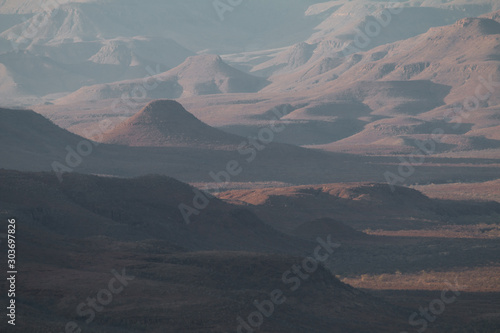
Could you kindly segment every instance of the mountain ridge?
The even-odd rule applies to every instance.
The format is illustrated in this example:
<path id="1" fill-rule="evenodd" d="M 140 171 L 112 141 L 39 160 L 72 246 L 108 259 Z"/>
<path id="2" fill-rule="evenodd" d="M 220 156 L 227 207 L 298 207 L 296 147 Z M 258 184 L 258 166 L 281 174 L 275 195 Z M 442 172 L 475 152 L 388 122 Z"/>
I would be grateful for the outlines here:
<path id="1" fill-rule="evenodd" d="M 177 102 L 172 100 L 157 100 L 147 104 L 143 109 L 129 119 L 118 125 L 112 131 L 99 136 L 99 141 L 112 144 L 118 144 L 130 146 L 181 147 L 220 147 L 220 149 L 235 149 L 245 139 L 240 137 L 223 132 L 207 125 L 185 110 L 183 106 Z"/>

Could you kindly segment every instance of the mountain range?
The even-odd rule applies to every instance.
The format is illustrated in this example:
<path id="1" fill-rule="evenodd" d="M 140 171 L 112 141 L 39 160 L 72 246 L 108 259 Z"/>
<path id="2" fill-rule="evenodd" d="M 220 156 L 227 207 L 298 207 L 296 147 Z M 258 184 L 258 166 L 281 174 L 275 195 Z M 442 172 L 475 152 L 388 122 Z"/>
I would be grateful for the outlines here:
<path id="1" fill-rule="evenodd" d="M 3 54 L 5 99 L 22 100 L 23 91 L 44 90 L 36 96 L 30 93 L 28 106 L 43 97 L 46 103 L 31 106 L 34 110 L 48 117 L 59 125 L 81 135 L 96 130 L 97 124 L 103 117 L 130 116 L 154 99 L 175 98 L 202 121 L 230 133 L 242 136 L 252 135 L 266 123 L 271 110 L 288 108 L 278 121 L 287 127 L 286 131 L 276 134 L 275 141 L 331 151 L 366 154 L 375 151 L 379 154 L 409 152 L 417 148 L 416 141 L 431 139 L 434 129 L 443 132 L 437 152 L 448 153 L 499 149 L 496 115 L 498 102 L 499 26 L 498 14 L 495 2 L 485 1 L 467 5 L 458 1 L 439 4 L 433 2 L 396 6 L 392 4 L 359 2 L 355 3 L 333 2 L 311 5 L 305 12 L 307 17 L 321 18 L 323 22 L 306 38 L 287 48 L 217 55 L 199 54 L 195 56 L 168 36 L 148 37 L 135 36 L 121 37 L 115 36 L 97 41 L 71 42 L 64 52 L 52 52 L 60 43 L 34 42 L 19 55 L 9 52 Z M 375 27 L 375 21 L 381 30 L 365 48 L 347 43 L 355 39 L 357 32 L 366 35 L 366 27 Z M 38 84 L 31 73 L 25 84 L 27 61 L 45 69 L 39 75 L 40 82 L 55 75 L 59 78 L 52 84 Z M 397 27 L 411 19 L 421 23 L 411 32 Z M 84 54 L 73 48 L 94 45 L 92 53 Z M 81 57 L 70 64 L 64 55 L 78 53 Z M 248 5 L 243 5 L 227 16 L 236 15 Z M 380 18 L 391 19 L 384 28 Z M 105 73 L 112 76 L 101 80 L 97 77 Z M 339 16 L 350 23 L 340 25 Z M 158 54 L 170 54 L 161 60 Z M 94 2 L 77 6 L 94 6 Z M 75 66 L 81 69 L 67 71 Z M 470 14 L 479 16 L 465 18 Z"/>
<path id="2" fill-rule="evenodd" d="M 497 332 L 499 327 L 500 179 L 500 2 L 496 0 L 208 0 L 135 0 L 0 0 L 0 226 L 0 248 L 12 270 L 0 285 L 12 301 L 2 302 L 10 321 L 0 321 L 0 332 L 72 332 L 311 333 L 434 332 Z"/>

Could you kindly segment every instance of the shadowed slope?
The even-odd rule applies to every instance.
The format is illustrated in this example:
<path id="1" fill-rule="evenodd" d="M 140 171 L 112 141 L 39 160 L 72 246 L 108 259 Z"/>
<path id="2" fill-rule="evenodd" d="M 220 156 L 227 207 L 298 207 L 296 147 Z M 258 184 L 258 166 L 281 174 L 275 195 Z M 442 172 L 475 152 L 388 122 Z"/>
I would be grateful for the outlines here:
<path id="1" fill-rule="evenodd" d="M 121 124 L 111 131 L 103 135 L 101 141 L 106 143 L 119 144 L 131 146 L 149 146 L 164 147 L 169 146 L 200 147 L 231 146 L 235 147 L 244 139 L 237 136 L 222 132 L 207 125 L 185 110 L 183 106 L 177 102 L 170 100 L 158 100 L 150 103 L 139 112 L 132 117 Z"/>

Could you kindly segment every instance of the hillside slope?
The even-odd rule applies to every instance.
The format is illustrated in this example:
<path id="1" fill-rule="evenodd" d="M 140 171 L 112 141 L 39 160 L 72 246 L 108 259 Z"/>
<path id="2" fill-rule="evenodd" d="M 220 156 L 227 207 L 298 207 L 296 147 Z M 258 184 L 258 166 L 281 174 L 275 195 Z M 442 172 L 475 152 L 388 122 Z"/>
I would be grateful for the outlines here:
<path id="1" fill-rule="evenodd" d="M 244 139 L 240 137 L 223 132 L 207 125 L 199 120 L 187 111 L 177 102 L 170 100 L 159 100 L 150 103 L 139 112 L 119 125 L 110 132 L 106 133 L 99 137 L 99 141 L 112 144 L 118 144 L 130 146 L 170 147 L 232 147 L 234 150 Z"/>

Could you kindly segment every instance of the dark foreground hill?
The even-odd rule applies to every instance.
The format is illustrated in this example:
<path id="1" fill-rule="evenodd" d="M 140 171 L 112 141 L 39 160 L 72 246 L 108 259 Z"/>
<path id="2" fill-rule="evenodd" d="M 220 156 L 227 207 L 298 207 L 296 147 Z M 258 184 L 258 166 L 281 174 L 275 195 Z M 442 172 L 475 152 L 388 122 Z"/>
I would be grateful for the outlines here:
<path id="1" fill-rule="evenodd" d="M 0 170 L 0 218 L 4 227 L 9 218 L 15 218 L 19 267 L 17 301 L 17 321 L 23 332 L 61 332 L 69 325 L 87 332 L 196 332 L 202 333 L 245 332 L 385 332 L 390 329 L 405 327 L 405 319 L 398 308 L 342 283 L 321 265 L 303 266 L 304 259 L 284 254 L 257 253 L 253 251 L 277 251 L 312 256 L 319 243 L 294 240 L 266 226 L 252 214 L 215 199 L 191 224 L 186 225 L 178 211 L 177 203 L 192 199 L 192 188 L 170 178 L 153 176 L 131 179 L 106 178 L 76 174 L 66 175 L 62 184 L 49 174 Z M 306 267 L 309 273 L 299 278 L 291 271 L 295 265 Z M 321 255 L 335 256 L 335 249 L 326 245 Z M 269 299 L 276 299 L 274 305 L 270 306 Z M 237 253 L 219 250 L 241 250 Z"/>
<path id="2" fill-rule="evenodd" d="M 386 332 L 394 329 L 403 330 L 407 319 L 398 308 L 342 283 L 321 266 L 293 292 L 290 284 L 283 283 L 282 274 L 301 262 L 303 258 L 240 252 L 174 252 L 165 242 L 157 241 L 125 242 L 119 243 L 107 238 L 82 241 L 60 240 L 51 248 L 44 238 L 28 249 L 26 241 L 19 244 L 26 248 L 23 254 L 38 254 L 34 259 L 22 261 L 24 274 L 18 279 L 23 288 L 18 294 L 18 321 L 24 332 L 63 332 L 68 322 L 74 323 L 84 331 L 93 333 L 104 332 L 183 332 L 213 333 L 228 332 L 247 332 L 238 328 L 242 319 L 249 325 L 249 320 L 263 332 L 287 333 L 360 332 Z M 108 284 L 115 276 L 113 270 L 130 280 L 99 313 L 84 305 L 81 310 L 96 314 L 93 319 L 90 314 L 82 316 L 77 313 L 78 307 L 108 290 Z M 262 311 L 271 316 L 260 318 L 255 302 L 267 305 L 273 291 L 283 292 L 277 304 Z M 121 288 L 121 283 L 115 283 L 114 288 Z M 37 239 L 33 238 L 24 238 L 31 242 Z"/>
<path id="3" fill-rule="evenodd" d="M 163 176 L 147 176 L 131 179 L 104 177 L 76 174 L 65 174 L 61 183 L 51 173 L 25 173 L 14 171 L 0 170 L 0 198 L 12 214 L 20 217 L 33 228 L 43 231 L 71 237 L 82 238 L 103 235 L 122 240 L 135 241 L 153 238 L 159 238 L 181 248 L 192 250 L 234 250 L 299 252 L 308 244 L 285 236 L 266 225 L 251 212 L 226 203 L 174 179 Z"/>

